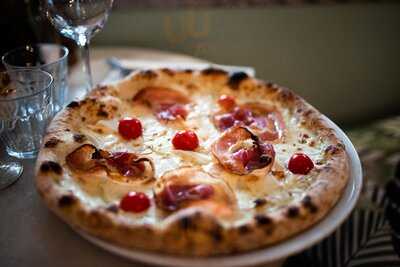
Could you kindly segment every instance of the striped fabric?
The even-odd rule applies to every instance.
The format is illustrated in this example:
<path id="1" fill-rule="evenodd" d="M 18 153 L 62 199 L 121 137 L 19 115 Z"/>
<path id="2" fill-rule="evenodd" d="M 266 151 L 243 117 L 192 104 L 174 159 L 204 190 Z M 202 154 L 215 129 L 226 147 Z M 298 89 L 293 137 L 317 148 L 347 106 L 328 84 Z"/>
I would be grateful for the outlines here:
<path id="1" fill-rule="evenodd" d="M 357 207 L 343 225 L 327 238 L 311 248 L 300 254 L 290 258 L 283 267 L 296 267 L 300 266 L 319 267 L 391 267 L 400 266 L 400 205 L 397 204 L 400 202 L 400 183 L 394 183 L 395 180 L 389 182 L 386 189 L 372 182 L 367 184 Z M 395 195 L 390 193 L 395 190 Z"/>

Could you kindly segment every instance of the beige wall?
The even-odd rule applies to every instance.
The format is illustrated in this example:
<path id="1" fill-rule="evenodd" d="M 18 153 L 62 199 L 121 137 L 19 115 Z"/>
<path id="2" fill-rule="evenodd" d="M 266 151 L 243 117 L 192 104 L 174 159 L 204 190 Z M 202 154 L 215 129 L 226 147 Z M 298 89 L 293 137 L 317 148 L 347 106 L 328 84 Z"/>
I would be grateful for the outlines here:
<path id="1" fill-rule="evenodd" d="M 248 9 L 148 10 L 114 10 L 104 31 L 94 38 L 94 44 L 112 46 L 116 45 L 141 46 L 181 52 L 224 64 L 250 65 L 255 67 L 260 78 L 271 80 L 291 88 L 300 94 L 328 115 L 343 123 L 357 122 L 388 113 L 400 112 L 400 4 L 365 5 L 352 5 L 285 7 L 272 7 Z"/>

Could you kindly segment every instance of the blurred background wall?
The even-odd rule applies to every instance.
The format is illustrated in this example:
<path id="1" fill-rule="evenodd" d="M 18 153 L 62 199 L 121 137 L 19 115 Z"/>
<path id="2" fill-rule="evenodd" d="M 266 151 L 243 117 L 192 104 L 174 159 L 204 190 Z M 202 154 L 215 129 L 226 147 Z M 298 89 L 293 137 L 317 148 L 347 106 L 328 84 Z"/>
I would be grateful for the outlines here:
<path id="1" fill-rule="evenodd" d="M 134 8 L 126 2 L 118 6 L 118 2 L 104 30 L 94 38 L 94 45 L 103 46 L 140 46 L 184 53 L 222 64 L 249 65 L 256 68 L 258 77 L 270 80 L 295 90 L 325 113 L 344 124 L 358 123 L 386 115 L 400 112 L 400 5 L 395 3 L 373 4 L 307 5 L 293 5 L 283 6 L 275 5 L 226 8 L 222 7 L 182 8 L 178 9 L 168 8 Z"/>
<path id="2" fill-rule="evenodd" d="M 400 1 L 376 0 L 115 0 L 113 10 L 103 31 L 94 37 L 92 47 L 100 46 L 115 47 L 145 47 L 187 54 L 222 64 L 245 65 L 252 66 L 256 69 L 258 77 L 270 80 L 294 90 L 326 114 L 343 125 L 359 124 L 377 118 L 400 113 Z M 78 58 L 73 42 L 59 36 L 47 20 L 38 0 L 0 0 L 0 24 L 2 31 L 0 46 L 1 53 L 17 46 L 37 42 L 62 42 L 71 49 L 71 64 Z"/>

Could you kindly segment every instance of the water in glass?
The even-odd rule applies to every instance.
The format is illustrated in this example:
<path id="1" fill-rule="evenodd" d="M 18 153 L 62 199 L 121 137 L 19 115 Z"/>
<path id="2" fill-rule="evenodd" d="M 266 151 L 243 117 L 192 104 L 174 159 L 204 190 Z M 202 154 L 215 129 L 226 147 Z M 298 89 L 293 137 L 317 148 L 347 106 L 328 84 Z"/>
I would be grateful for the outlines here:
<path id="1" fill-rule="evenodd" d="M 0 127 L 1 139 L 9 155 L 20 158 L 31 158 L 35 157 L 40 147 L 42 137 L 47 125 L 52 117 L 51 92 L 51 86 L 53 79 L 49 73 L 39 70 L 24 70 L 11 71 L 7 72 L 10 78 L 4 78 L 6 74 L 2 73 L 3 78 L 1 79 L 2 83 L 0 94 Z"/>
<path id="2" fill-rule="evenodd" d="M 58 112 L 65 104 L 68 91 L 67 74 L 68 76 L 68 49 L 62 45 L 42 43 L 40 44 L 28 45 L 16 48 L 4 54 L 2 61 L 8 71 L 23 69 L 40 69 L 51 74 L 54 80 L 52 87 L 52 104 L 54 113 Z"/>

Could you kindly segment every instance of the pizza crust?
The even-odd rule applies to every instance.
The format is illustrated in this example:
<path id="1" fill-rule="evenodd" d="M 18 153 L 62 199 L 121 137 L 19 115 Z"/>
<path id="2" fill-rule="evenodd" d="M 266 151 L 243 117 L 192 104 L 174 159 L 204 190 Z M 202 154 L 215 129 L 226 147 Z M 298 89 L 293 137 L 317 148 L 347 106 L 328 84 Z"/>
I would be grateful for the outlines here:
<path id="1" fill-rule="evenodd" d="M 349 178 L 349 168 L 348 157 L 344 146 L 317 110 L 286 88 L 254 79 L 242 73 L 232 74 L 216 69 L 207 69 L 202 71 L 161 69 L 137 72 L 115 84 L 96 88 L 82 101 L 70 103 L 63 111 L 57 114 L 47 131 L 36 165 L 36 185 L 39 193 L 49 208 L 63 220 L 76 229 L 84 231 L 96 237 L 124 247 L 189 256 L 208 256 L 242 252 L 267 246 L 284 240 L 310 227 L 326 215 L 339 199 Z M 317 141 L 326 144 L 326 149 L 322 152 L 324 161 L 316 174 L 313 181 L 302 198 L 283 207 L 266 212 L 263 208 L 265 203 L 261 200 L 239 220 L 223 221 L 213 214 L 195 206 L 180 210 L 167 216 L 153 210 L 155 216 L 165 216 L 155 224 L 150 218 L 146 221 L 135 220 L 135 216 L 126 216 L 114 203 L 107 206 L 97 205 L 103 201 L 93 196 L 90 202 L 84 201 L 86 195 L 77 188 L 67 185 L 71 174 L 65 166 L 65 155 L 87 142 L 81 133 L 77 131 L 76 125 L 91 123 L 102 118 L 118 117 L 121 105 L 120 99 L 131 99 L 137 90 L 146 86 L 167 86 L 173 83 L 175 89 L 194 93 L 204 87 L 220 90 L 226 93 L 233 92 L 243 97 L 255 91 L 263 98 L 278 104 L 278 109 L 284 109 L 302 127 L 316 134 Z M 131 187 L 151 190 L 151 185 L 143 185 L 139 183 L 132 183 Z M 85 121 L 81 118 L 84 113 Z"/>

